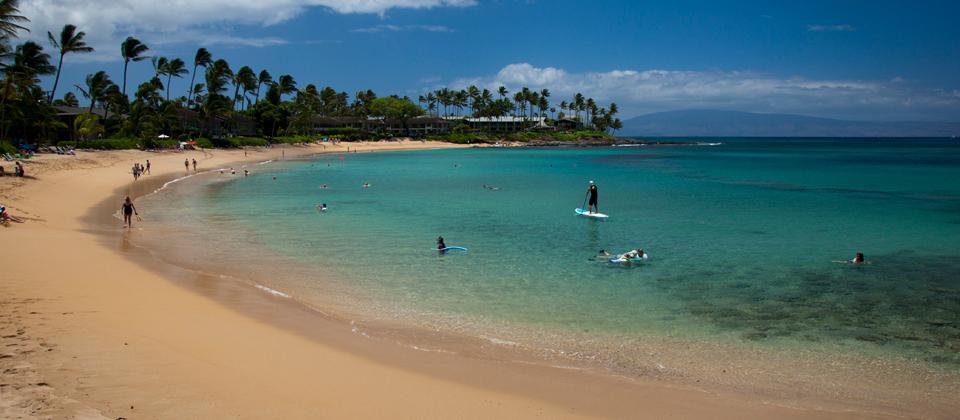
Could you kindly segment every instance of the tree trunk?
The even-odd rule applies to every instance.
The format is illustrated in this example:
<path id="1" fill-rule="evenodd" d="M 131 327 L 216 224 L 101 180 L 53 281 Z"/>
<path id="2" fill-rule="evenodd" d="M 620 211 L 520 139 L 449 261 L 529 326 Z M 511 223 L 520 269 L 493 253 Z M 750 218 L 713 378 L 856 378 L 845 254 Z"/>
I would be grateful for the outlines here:
<path id="1" fill-rule="evenodd" d="M 195 81 L 196 71 L 198 66 L 195 64 L 191 78 L 190 89 L 187 96 L 188 98 L 188 106 L 193 104 L 194 100 L 194 96 Z"/>
<path id="2" fill-rule="evenodd" d="M 61 52 L 59 63 L 57 69 L 57 73 L 55 78 L 55 82 L 51 91 L 50 96 L 48 100 L 48 104 L 51 104 L 54 99 L 56 90 L 58 85 L 59 79 L 61 72 L 64 53 Z"/>
<path id="3" fill-rule="evenodd" d="M 125 88 L 126 88 L 127 76 L 127 71 L 129 62 L 129 58 L 125 60 L 123 76 L 122 94 L 126 97 Z"/>

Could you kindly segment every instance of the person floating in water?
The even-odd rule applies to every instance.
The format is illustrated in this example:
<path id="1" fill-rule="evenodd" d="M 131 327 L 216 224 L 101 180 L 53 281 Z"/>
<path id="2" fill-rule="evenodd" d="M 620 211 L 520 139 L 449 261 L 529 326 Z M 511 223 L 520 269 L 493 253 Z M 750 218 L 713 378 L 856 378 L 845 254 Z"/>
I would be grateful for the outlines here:
<path id="1" fill-rule="evenodd" d="M 132 227 L 132 216 L 138 213 L 129 196 L 127 196 L 122 204 L 122 211 L 124 219 L 124 223 L 128 229 Z"/>
<path id="2" fill-rule="evenodd" d="M 643 248 L 639 248 L 627 252 L 623 254 L 618 255 L 615 261 L 617 262 L 624 263 L 642 260 L 648 258 L 648 257 Z"/>
<path id="3" fill-rule="evenodd" d="M 369 188 L 370 186 L 370 184 L 366 182 L 365 181 L 362 185 L 363 188 Z"/>
<path id="4" fill-rule="evenodd" d="M 439 236 L 437 239 L 437 249 L 441 251 L 445 249 L 447 247 L 442 236 Z"/>
<path id="5" fill-rule="evenodd" d="M 324 212 L 327 210 L 327 206 L 326 203 L 322 203 L 316 206 L 316 207 L 319 212 Z"/>
<path id="6" fill-rule="evenodd" d="M 851 263 L 856 264 L 861 264 L 865 262 L 864 254 L 861 252 L 857 252 L 854 258 L 850 260 Z"/>
<path id="7" fill-rule="evenodd" d="M 588 212 L 591 213 L 595 212 L 599 212 L 598 203 L 598 190 L 596 185 L 593 180 L 589 181 L 589 186 L 587 192 L 589 196 L 588 207 Z"/>

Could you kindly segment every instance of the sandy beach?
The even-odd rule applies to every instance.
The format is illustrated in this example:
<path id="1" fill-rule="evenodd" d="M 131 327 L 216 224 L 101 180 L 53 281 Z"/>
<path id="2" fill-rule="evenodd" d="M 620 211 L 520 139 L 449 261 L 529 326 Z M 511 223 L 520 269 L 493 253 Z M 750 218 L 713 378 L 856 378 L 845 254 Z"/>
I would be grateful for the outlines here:
<path id="1" fill-rule="evenodd" d="M 3 247 L 0 292 L 0 418 L 605 418 L 884 418 L 865 407 L 843 407 L 842 400 L 828 410 L 769 402 L 758 396 L 675 387 L 653 380 L 636 380 L 580 371 L 412 349 L 352 333 L 349 325 L 241 283 L 168 265 L 128 243 L 129 235 L 149 233 L 145 230 L 125 231 L 114 215 L 124 195 L 140 196 L 183 174 L 183 159 L 197 159 L 200 171 L 327 152 L 346 152 L 346 142 L 338 147 L 298 146 L 264 149 L 168 152 L 80 152 L 75 156 L 43 156 L 25 164 L 28 178 L 0 177 L 0 202 L 25 221 L 0 228 Z M 361 152 L 459 146 L 416 142 L 350 143 L 349 148 Z M 134 183 L 129 167 L 148 158 L 153 172 Z M 138 208 L 145 226 L 149 226 L 149 214 L 160 209 Z"/>

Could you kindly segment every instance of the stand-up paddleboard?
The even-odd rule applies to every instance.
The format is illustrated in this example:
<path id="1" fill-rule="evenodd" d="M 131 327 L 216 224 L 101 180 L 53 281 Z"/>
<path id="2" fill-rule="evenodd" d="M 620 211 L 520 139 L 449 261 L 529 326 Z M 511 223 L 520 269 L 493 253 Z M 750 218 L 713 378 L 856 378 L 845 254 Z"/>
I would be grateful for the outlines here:
<path id="1" fill-rule="evenodd" d="M 448 247 L 436 249 L 438 250 L 437 251 L 441 252 L 454 251 L 452 250 L 463 251 L 468 251 L 468 249 L 464 247 L 456 246 L 446 246 Z"/>
<path id="2" fill-rule="evenodd" d="M 581 216 L 602 219 L 608 218 L 609 216 L 605 214 L 597 212 L 591 212 L 587 210 L 580 208 L 575 209 L 576 214 Z"/>

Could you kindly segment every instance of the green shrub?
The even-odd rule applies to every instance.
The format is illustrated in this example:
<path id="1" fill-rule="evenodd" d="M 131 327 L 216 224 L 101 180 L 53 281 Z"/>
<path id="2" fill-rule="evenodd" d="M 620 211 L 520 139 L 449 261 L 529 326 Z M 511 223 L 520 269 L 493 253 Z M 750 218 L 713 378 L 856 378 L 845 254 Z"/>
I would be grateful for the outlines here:
<path id="1" fill-rule="evenodd" d="M 209 139 L 201 137 L 199 137 L 192 140 L 196 141 L 198 146 L 202 148 L 212 148 L 214 147 L 213 142 Z"/>
<path id="2" fill-rule="evenodd" d="M 1 141 L 3 142 L 0 142 L 0 153 L 16 154 L 17 153 L 17 149 L 10 143 L 5 141 Z"/>
<path id="3" fill-rule="evenodd" d="M 219 138 L 211 140 L 211 144 L 213 147 L 228 148 L 235 148 L 251 146 L 266 146 L 270 144 L 266 139 L 250 137 L 235 137 L 231 138 Z M 198 139 L 198 143 L 203 147 L 207 147 L 202 145 Z"/>

